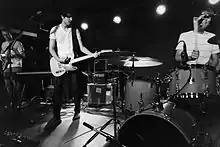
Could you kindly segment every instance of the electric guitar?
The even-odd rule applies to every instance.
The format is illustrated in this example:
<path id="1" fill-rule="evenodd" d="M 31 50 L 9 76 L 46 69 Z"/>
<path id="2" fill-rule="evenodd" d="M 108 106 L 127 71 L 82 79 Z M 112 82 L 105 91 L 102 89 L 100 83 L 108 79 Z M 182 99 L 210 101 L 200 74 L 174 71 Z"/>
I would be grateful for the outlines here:
<path id="1" fill-rule="evenodd" d="M 90 55 L 86 55 L 78 58 L 72 59 L 71 59 L 69 63 L 66 64 L 58 62 L 53 56 L 50 60 L 50 65 L 51 73 L 56 77 L 62 76 L 62 75 L 68 71 L 73 71 L 77 70 L 77 67 L 75 66 L 73 66 L 73 64 L 87 59 L 98 56 L 99 55 L 101 55 L 99 54 L 107 51 L 100 51 L 102 52 L 98 52 Z"/>

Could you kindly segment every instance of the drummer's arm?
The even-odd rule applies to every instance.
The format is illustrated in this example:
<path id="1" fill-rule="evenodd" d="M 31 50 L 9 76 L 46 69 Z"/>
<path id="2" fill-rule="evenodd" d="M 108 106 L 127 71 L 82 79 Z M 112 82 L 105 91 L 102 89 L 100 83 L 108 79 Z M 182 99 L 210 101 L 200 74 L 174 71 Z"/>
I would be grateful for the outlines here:
<path id="1" fill-rule="evenodd" d="M 211 56 L 211 60 L 209 60 L 208 65 L 214 67 L 216 67 L 218 64 L 219 63 L 218 56 L 217 54 L 212 54 Z"/>
<path id="2" fill-rule="evenodd" d="M 181 56 L 182 50 L 178 50 L 180 49 L 176 50 L 175 59 L 176 61 L 181 62 L 182 61 L 182 57 Z"/>
<path id="3" fill-rule="evenodd" d="M 176 51 L 175 60 L 179 62 L 183 62 L 182 57 L 181 53 L 182 55 L 182 50 L 178 50 Z M 191 57 L 193 56 L 188 56 L 188 60 L 186 61 L 191 61 L 196 60 Z"/>

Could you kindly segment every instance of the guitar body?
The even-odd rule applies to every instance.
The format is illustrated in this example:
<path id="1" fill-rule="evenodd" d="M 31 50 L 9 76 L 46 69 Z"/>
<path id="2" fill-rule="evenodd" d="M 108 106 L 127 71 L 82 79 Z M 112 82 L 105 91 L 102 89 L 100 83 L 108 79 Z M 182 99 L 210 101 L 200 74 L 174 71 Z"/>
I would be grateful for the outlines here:
<path id="1" fill-rule="evenodd" d="M 53 57 L 50 59 L 50 65 L 51 73 L 56 77 L 62 76 L 65 72 L 69 71 L 73 71 L 77 70 L 77 67 L 73 66 L 73 64 L 87 59 L 94 57 L 100 54 L 100 53 L 109 52 L 111 51 L 106 50 L 108 51 L 103 51 L 89 55 L 87 55 L 74 59 L 73 59 L 67 64 L 63 64 L 59 62 Z"/>
<path id="2" fill-rule="evenodd" d="M 66 72 L 65 68 L 61 66 L 61 62 L 60 64 L 53 56 L 50 60 L 50 66 L 52 74 L 56 77 L 58 77 L 62 75 Z"/>
<path id="3" fill-rule="evenodd" d="M 62 76 L 62 75 L 68 71 L 73 71 L 77 70 L 77 67 L 73 66 L 70 64 L 63 64 L 59 62 L 53 57 L 50 59 L 50 66 L 52 74 L 56 77 Z"/>

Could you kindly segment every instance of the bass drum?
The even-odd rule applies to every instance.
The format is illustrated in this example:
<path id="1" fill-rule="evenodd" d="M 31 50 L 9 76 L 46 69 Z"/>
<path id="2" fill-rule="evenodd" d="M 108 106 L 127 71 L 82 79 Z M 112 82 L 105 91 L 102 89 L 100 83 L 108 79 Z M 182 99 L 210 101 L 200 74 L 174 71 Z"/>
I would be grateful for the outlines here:
<path id="1" fill-rule="evenodd" d="M 149 110 L 141 113 L 142 114 L 135 115 L 126 120 L 118 132 L 119 133 L 118 138 L 120 142 L 124 145 L 128 147 L 146 147 L 148 146 L 161 147 L 161 145 L 168 147 L 187 147 L 192 142 L 193 138 L 196 134 L 196 127 L 193 126 L 196 124 L 194 117 L 187 112 L 180 109 L 175 108 L 175 104 L 170 102 L 165 105 L 163 112 L 158 112 L 153 110 Z"/>
<path id="2" fill-rule="evenodd" d="M 118 139 L 120 143 L 128 147 L 146 147 L 150 146 L 159 147 L 163 146 L 168 147 L 190 147 L 194 146 L 209 147 L 216 147 L 220 146 L 220 119 L 218 114 L 219 110 L 219 105 L 211 103 L 207 106 L 208 108 L 207 115 L 203 117 L 199 116 L 198 112 L 191 113 L 192 109 L 188 111 L 178 106 L 178 109 L 175 103 L 169 101 L 164 104 L 164 110 L 162 111 L 148 110 L 136 115 L 134 115 L 126 120 L 122 125 L 118 132 Z M 218 112 L 216 111 L 218 107 Z M 201 130 L 202 127 L 204 131 Z"/>

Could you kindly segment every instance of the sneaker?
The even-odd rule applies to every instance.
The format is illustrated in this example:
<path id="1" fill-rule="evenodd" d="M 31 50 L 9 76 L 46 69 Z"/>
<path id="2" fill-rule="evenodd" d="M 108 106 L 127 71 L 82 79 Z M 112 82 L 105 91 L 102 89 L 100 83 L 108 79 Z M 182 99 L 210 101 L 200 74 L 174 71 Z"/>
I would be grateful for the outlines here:
<path id="1" fill-rule="evenodd" d="M 61 124 L 62 121 L 60 120 L 62 119 L 52 118 L 46 125 L 44 129 L 47 130 L 54 129 L 60 124 Z"/>
<path id="2" fill-rule="evenodd" d="M 74 121 L 80 119 L 80 113 L 75 113 L 73 118 L 71 119 Z"/>

